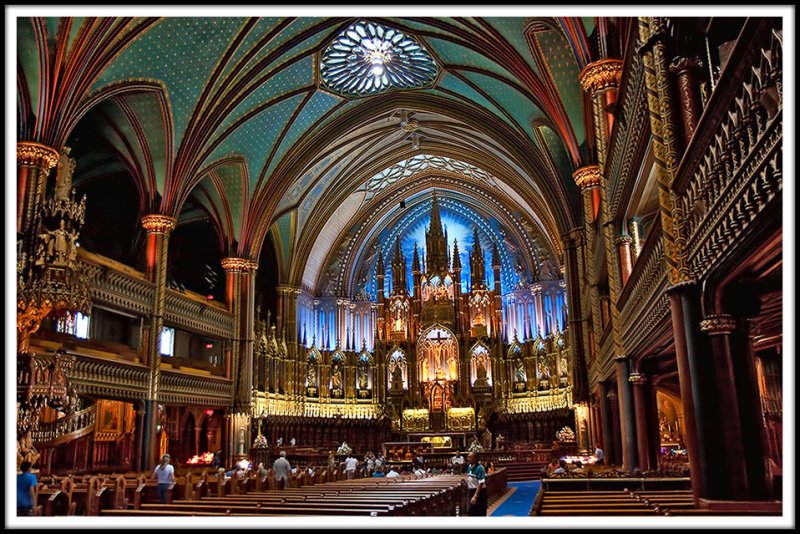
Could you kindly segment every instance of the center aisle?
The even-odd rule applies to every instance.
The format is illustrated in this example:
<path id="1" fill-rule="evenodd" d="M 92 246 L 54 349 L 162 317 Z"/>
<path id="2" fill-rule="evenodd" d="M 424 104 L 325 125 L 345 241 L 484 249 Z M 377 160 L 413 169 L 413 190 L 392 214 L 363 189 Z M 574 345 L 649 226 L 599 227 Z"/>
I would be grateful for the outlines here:
<path id="1" fill-rule="evenodd" d="M 508 482 L 509 488 L 513 488 L 513 493 L 492 512 L 489 516 L 496 517 L 508 516 L 521 517 L 525 517 L 529 516 L 531 508 L 541 485 L 541 481 L 529 481 L 525 482 Z"/>

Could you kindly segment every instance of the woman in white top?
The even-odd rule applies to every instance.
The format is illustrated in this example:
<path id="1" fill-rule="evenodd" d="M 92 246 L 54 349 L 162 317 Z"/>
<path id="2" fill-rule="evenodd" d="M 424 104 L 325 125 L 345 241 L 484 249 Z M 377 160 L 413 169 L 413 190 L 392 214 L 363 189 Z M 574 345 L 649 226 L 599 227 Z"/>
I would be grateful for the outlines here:
<path id="1" fill-rule="evenodd" d="M 159 500 L 163 504 L 167 504 L 167 492 L 169 488 L 177 482 L 174 473 L 174 468 L 170 463 L 170 454 L 165 454 L 162 458 L 161 463 L 154 469 L 153 476 L 157 479 Z"/>

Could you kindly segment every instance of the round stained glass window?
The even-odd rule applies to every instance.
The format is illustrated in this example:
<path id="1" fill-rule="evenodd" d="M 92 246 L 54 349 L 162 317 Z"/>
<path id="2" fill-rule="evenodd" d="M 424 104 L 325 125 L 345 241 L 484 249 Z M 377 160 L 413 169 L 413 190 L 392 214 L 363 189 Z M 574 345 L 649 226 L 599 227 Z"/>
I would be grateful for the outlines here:
<path id="1" fill-rule="evenodd" d="M 438 74 L 438 66 L 430 54 L 415 40 L 399 31 L 369 22 L 362 21 L 352 25 L 336 38 L 323 52 L 320 63 L 320 73 L 325 88 L 340 95 L 358 97 L 381 93 L 393 89 L 407 89 L 430 87 Z"/>

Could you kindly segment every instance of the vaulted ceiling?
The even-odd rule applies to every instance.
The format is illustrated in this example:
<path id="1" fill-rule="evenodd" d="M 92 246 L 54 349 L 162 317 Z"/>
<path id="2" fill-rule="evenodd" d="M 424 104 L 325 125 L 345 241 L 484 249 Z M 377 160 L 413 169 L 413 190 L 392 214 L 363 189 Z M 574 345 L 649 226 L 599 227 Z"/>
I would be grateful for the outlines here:
<path id="1" fill-rule="evenodd" d="M 75 176 L 76 185 L 126 172 L 136 184 L 141 214 L 156 212 L 178 217 L 179 224 L 204 217 L 213 220 L 223 254 L 257 257 L 267 236 L 274 240 L 281 280 L 318 289 L 334 260 L 356 267 L 386 232 L 405 217 L 399 202 L 409 200 L 406 210 L 430 201 L 431 190 L 441 191 L 444 202 L 462 202 L 487 241 L 505 236 L 518 257 L 532 274 L 543 259 L 561 263 L 560 235 L 581 224 L 577 192 L 571 178 L 572 170 L 593 160 L 586 101 L 577 80 L 580 70 L 592 60 L 590 51 L 595 22 L 590 18 L 264 18 L 170 17 L 156 18 L 17 18 L 18 138 L 57 147 L 68 145 L 82 155 Z M 319 55 L 339 34 L 361 19 L 406 33 L 429 52 L 441 70 L 430 88 L 390 91 L 362 98 L 341 97 L 319 87 Z M 74 135 L 83 128 L 104 139 L 104 145 L 81 146 L 90 137 Z M 340 291 L 353 292 L 356 287 L 337 278 Z M 400 127 L 414 120 L 414 132 Z"/>

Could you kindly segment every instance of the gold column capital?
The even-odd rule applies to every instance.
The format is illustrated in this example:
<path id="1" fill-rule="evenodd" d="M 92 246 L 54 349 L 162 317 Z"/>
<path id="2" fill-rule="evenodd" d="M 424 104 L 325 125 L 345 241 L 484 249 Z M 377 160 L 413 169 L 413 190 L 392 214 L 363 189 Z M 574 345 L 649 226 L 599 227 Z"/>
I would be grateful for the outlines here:
<path id="1" fill-rule="evenodd" d="M 258 267 L 258 262 L 252 259 L 235 257 L 221 258 L 221 267 L 227 272 L 234 272 L 255 271 Z"/>
<path id="2" fill-rule="evenodd" d="M 700 322 L 701 331 L 710 335 L 720 335 L 732 333 L 736 328 L 736 320 L 731 315 L 725 314 L 719 314 L 717 315 L 710 315 Z"/>
<path id="3" fill-rule="evenodd" d="M 17 164 L 22 165 L 39 167 L 47 171 L 56 166 L 60 156 L 58 150 L 40 143 L 28 141 L 21 141 L 17 143 Z"/>
<path id="4" fill-rule="evenodd" d="M 637 372 L 633 372 L 629 374 L 628 381 L 633 384 L 642 385 L 646 383 L 647 377 L 646 375 Z"/>
<path id="5" fill-rule="evenodd" d="M 142 217 L 141 220 L 142 227 L 149 233 L 155 233 L 168 234 L 176 227 L 176 219 L 162 214 L 150 214 Z"/>
<path id="6" fill-rule="evenodd" d="M 622 60 L 609 58 L 597 61 L 589 64 L 584 67 L 578 76 L 579 81 L 583 89 L 591 94 L 610 87 L 618 87 L 621 79 L 623 64 Z"/>
<path id="7" fill-rule="evenodd" d="M 578 187 L 583 190 L 587 188 L 600 186 L 601 173 L 599 165 L 594 164 L 581 167 L 577 169 L 573 172 L 573 179 Z"/>

